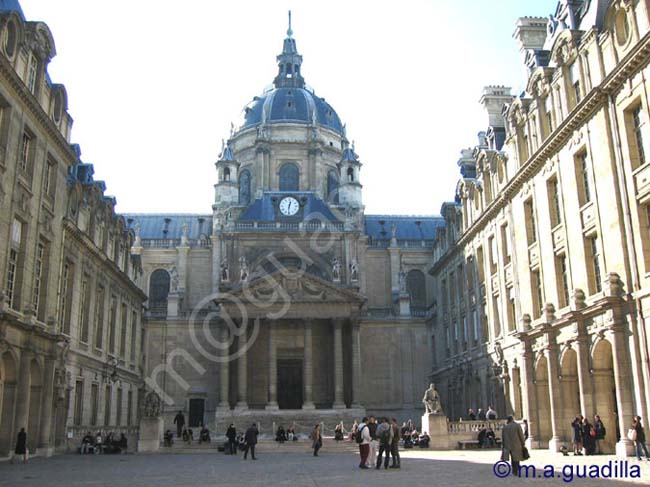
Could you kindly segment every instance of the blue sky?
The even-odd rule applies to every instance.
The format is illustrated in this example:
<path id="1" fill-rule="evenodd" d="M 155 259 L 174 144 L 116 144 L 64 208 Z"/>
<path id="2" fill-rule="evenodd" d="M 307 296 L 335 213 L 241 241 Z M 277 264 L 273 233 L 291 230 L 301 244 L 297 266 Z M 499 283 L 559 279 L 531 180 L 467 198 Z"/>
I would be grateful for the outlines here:
<path id="1" fill-rule="evenodd" d="M 95 164 L 97 178 L 107 181 L 107 192 L 117 197 L 119 212 L 211 212 L 216 176 L 214 165 L 223 138 L 228 138 L 230 123 L 239 120 L 242 108 L 271 82 L 276 72 L 275 57 L 280 51 L 286 33 L 287 9 L 293 10 L 293 31 L 302 56 L 305 80 L 338 111 L 364 165 L 361 173 L 366 213 L 437 214 L 442 203 L 452 199 L 459 174 L 456 164 L 461 149 L 475 144 L 477 131 L 485 129 L 487 118 L 478 103 L 482 87 L 489 84 L 513 86 L 513 93 L 524 85 L 521 59 L 512 33 L 520 16 L 547 16 L 555 10 L 555 0 L 473 0 L 462 2 L 447 0 L 388 2 L 251 0 L 227 2 L 188 0 L 181 2 L 142 0 L 100 2 L 77 0 L 21 0 L 27 19 L 45 21 L 53 32 L 58 54 L 49 67 L 52 80 L 67 85 L 70 112 L 75 121 L 72 141 L 82 144 L 82 159 Z"/>

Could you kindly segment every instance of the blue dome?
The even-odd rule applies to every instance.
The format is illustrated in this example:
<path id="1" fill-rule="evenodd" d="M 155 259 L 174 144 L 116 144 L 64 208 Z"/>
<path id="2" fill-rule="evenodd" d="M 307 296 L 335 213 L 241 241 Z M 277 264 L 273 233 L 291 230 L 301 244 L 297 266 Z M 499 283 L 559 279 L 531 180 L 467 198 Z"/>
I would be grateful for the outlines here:
<path id="1" fill-rule="evenodd" d="M 259 97 L 255 97 L 244 109 L 244 121 L 241 130 L 264 123 L 280 123 L 287 122 L 292 123 L 315 124 L 323 126 L 345 136 L 344 131 L 340 118 L 333 108 L 322 98 L 317 97 L 307 89 L 299 87 L 278 87 L 267 92 Z"/>
<path id="2" fill-rule="evenodd" d="M 8 12 L 15 11 L 19 14 L 21 18 L 25 19 L 22 9 L 18 0 L 0 0 L 0 12 Z"/>

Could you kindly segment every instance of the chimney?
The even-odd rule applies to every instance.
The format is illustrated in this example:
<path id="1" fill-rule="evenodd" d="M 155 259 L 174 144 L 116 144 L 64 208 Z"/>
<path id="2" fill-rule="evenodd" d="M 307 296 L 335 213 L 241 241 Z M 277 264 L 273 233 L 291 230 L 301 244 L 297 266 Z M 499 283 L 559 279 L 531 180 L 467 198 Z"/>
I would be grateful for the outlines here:
<path id="1" fill-rule="evenodd" d="M 505 127 L 505 122 L 502 115 L 503 104 L 508 103 L 512 100 L 511 89 L 510 87 L 500 86 L 486 86 L 483 90 L 479 103 L 483 105 L 488 114 L 488 127 Z"/>

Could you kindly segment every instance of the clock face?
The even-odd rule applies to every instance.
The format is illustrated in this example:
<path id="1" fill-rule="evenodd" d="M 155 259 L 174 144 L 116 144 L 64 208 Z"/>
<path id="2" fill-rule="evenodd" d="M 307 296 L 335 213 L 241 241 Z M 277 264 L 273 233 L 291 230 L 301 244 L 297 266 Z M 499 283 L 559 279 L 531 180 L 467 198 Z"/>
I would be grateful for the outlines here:
<path id="1" fill-rule="evenodd" d="M 299 202 L 295 198 L 291 197 L 286 197 L 281 200 L 279 204 L 279 208 L 282 214 L 286 216 L 293 216 L 298 212 L 299 208 Z"/>

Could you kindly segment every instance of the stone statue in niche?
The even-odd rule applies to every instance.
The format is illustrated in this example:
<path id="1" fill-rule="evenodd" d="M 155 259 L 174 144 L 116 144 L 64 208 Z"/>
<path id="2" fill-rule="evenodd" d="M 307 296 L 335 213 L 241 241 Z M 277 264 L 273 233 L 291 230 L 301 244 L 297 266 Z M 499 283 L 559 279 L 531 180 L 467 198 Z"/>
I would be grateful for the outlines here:
<path id="1" fill-rule="evenodd" d="M 160 416 L 161 412 L 161 398 L 155 391 L 151 391 L 146 394 L 143 404 L 143 416 L 149 418 L 156 418 Z"/>
<path id="2" fill-rule="evenodd" d="M 403 294 L 407 292 L 406 279 L 406 274 L 403 267 L 401 266 L 400 265 L 399 275 L 398 273 L 399 292 Z"/>
<path id="3" fill-rule="evenodd" d="M 332 272 L 333 280 L 336 281 L 340 281 L 341 277 L 341 264 L 338 258 L 334 257 L 332 261 Z"/>
<path id="4" fill-rule="evenodd" d="M 358 264 L 356 258 L 353 258 L 351 263 L 350 266 L 350 278 L 352 282 L 354 282 L 358 281 Z"/>
<path id="5" fill-rule="evenodd" d="M 224 258 L 221 262 L 221 280 L 224 282 L 229 282 L 230 278 L 227 258 Z"/>
<path id="6" fill-rule="evenodd" d="M 241 256 L 239 260 L 240 266 L 240 280 L 242 283 L 247 281 L 249 276 L 249 272 L 245 256 Z"/>
<path id="7" fill-rule="evenodd" d="M 178 292 L 179 278 L 177 270 L 175 266 L 174 265 L 170 271 L 170 291 L 173 292 Z"/>

